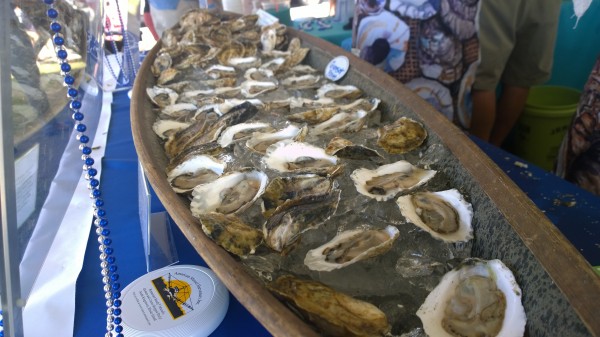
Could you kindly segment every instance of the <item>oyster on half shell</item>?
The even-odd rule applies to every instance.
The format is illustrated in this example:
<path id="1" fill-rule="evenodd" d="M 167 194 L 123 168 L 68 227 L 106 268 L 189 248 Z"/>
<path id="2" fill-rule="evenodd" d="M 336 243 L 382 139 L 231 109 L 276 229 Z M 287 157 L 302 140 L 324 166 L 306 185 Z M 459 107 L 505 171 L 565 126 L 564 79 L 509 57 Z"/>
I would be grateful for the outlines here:
<path id="1" fill-rule="evenodd" d="M 386 125 L 378 129 L 378 145 L 382 147 L 387 152 L 391 154 L 402 154 L 413 150 L 419 147 L 424 142 L 427 137 L 427 132 L 421 123 L 405 117 L 402 117 L 390 125 Z"/>
<path id="2" fill-rule="evenodd" d="M 391 329 L 385 313 L 370 303 L 360 300 L 339 292 L 317 281 L 298 279 L 288 274 L 280 277 L 267 287 L 278 296 L 295 307 L 300 313 L 319 328 L 326 336 L 345 337 L 385 336 Z"/>
<path id="3" fill-rule="evenodd" d="M 251 138 L 247 140 L 246 145 L 249 149 L 262 154 L 266 153 L 267 149 L 272 145 L 280 141 L 288 139 L 299 140 L 299 141 L 303 140 L 306 135 L 308 131 L 307 127 L 299 127 L 295 125 L 289 125 L 284 128 L 280 130 L 273 132 L 254 132 L 251 137 Z"/>
<path id="4" fill-rule="evenodd" d="M 383 229 L 367 229 L 361 228 L 353 230 L 344 231 L 336 235 L 332 240 L 325 244 L 308 252 L 305 258 L 304 263 L 309 269 L 319 271 L 330 271 L 342 268 L 359 261 L 373 257 L 384 253 L 391 249 L 392 245 L 399 236 L 399 232 L 397 228 L 393 226 L 388 226 Z"/>
<path id="5" fill-rule="evenodd" d="M 412 194 L 399 197 L 396 202 L 403 216 L 407 218 L 412 223 L 428 232 L 435 238 L 447 242 L 465 242 L 473 238 L 473 230 L 471 224 L 473 213 L 472 205 L 464 200 L 463 196 L 455 189 L 435 192 L 419 192 Z"/>
<path id="6" fill-rule="evenodd" d="M 273 129 L 269 123 L 255 122 L 251 123 L 242 123 L 231 126 L 224 130 L 219 137 L 218 142 L 221 147 L 225 147 L 235 142 L 243 140 L 249 138 L 252 132 L 256 132 L 256 130 L 265 130 L 272 131 Z"/>
<path id="7" fill-rule="evenodd" d="M 303 175 L 296 175 L 281 177 L 277 177 L 271 180 L 267 186 L 265 191 L 262 196 L 262 212 L 265 217 L 269 217 L 280 205 L 289 200 L 311 195 L 321 195 L 330 193 L 334 187 L 334 180 L 328 177 L 324 177 L 313 174 L 305 174 Z"/>
<path id="8" fill-rule="evenodd" d="M 302 233 L 320 226 L 335 214 L 339 203 L 341 192 L 340 190 L 334 190 L 329 193 L 318 195 L 310 195 L 297 198 L 286 201 L 280 206 L 276 210 L 267 220 L 263 226 L 263 234 L 265 238 L 265 242 L 269 247 L 278 252 L 285 254 L 292 249 L 298 243 Z"/>
<path id="9" fill-rule="evenodd" d="M 435 170 L 422 169 L 417 167 L 406 161 L 401 160 L 397 162 L 380 166 L 377 169 L 371 170 L 364 168 L 358 169 L 352 172 L 351 177 L 355 185 L 358 192 L 364 195 L 375 199 L 378 201 L 385 201 L 391 199 L 399 192 L 412 189 L 425 183 L 431 179 L 436 174 Z"/>
<path id="10" fill-rule="evenodd" d="M 526 321 L 526 315 L 521 300 L 522 292 L 511 271 L 499 260 L 485 260 L 473 258 L 466 260 L 460 265 L 445 275 L 437 286 L 429 295 L 416 313 L 421 320 L 425 331 L 429 336 L 444 337 L 471 336 L 519 337 L 524 335 Z"/>
<path id="11" fill-rule="evenodd" d="M 328 154 L 337 156 L 337 157 L 341 158 L 357 160 L 367 160 L 378 161 L 384 158 L 377 152 L 377 151 L 362 145 L 357 145 L 346 139 L 341 137 L 334 137 L 328 144 L 325 150 Z"/>
<path id="12" fill-rule="evenodd" d="M 246 209 L 254 203 L 265 190 L 268 180 L 266 174 L 258 170 L 245 169 L 245 170 L 230 172 L 207 184 L 197 186 L 193 189 L 192 194 L 193 198 L 190 207 L 192 214 L 197 217 L 201 214 L 213 212 L 226 214 L 233 213 L 238 213 Z"/>
<path id="13" fill-rule="evenodd" d="M 263 239 L 262 232 L 247 224 L 238 217 L 232 214 L 209 213 L 198 215 L 204 233 L 220 246 L 231 253 L 242 257 L 254 253 L 256 248 L 261 244 Z"/>
<path id="14" fill-rule="evenodd" d="M 196 155 L 187 159 L 167 172 L 167 179 L 176 193 L 185 193 L 190 191 L 198 185 L 205 184 L 214 181 L 222 174 L 226 167 L 226 164 L 217 159 L 207 155 Z"/>
<path id="15" fill-rule="evenodd" d="M 324 149 L 305 143 L 288 140 L 284 140 L 270 146 L 266 151 L 264 158 L 264 162 L 270 168 L 282 172 L 302 172 L 306 171 L 311 172 L 311 170 L 315 172 L 322 168 L 332 167 L 337 165 L 337 157 L 326 154 Z"/>

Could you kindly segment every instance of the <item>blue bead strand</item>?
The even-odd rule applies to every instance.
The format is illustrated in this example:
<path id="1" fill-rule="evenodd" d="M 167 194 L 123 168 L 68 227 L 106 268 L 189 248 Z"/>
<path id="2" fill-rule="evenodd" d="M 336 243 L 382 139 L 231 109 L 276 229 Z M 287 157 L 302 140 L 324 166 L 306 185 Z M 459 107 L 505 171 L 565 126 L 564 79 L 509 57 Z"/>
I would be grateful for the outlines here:
<path id="1" fill-rule="evenodd" d="M 91 139 L 83 133 L 88 129 L 82 122 L 85 115 L 80 111 L 82 104 L 78 99 L 79 95 L 78 89 L 74 88 L 75 79 L 70 73 L 72 68 L 67 59 L 68 54 L 64 47 L 65 39 L 60 33 L 62 26 L 57 20 L 59 13 L 55 6 L 57 0 L 42 0 L 47 6 L 46 14 L 51 20 L 50 28 L 57 58 L 67 89 L 67 96 L 70 101 L 69 107 L 72 113 L 72 117 L 75 122 L 75 129 L 78 133 L 76 137 L 80 143 L 79 149 L 82 153 L 83 169 L 86 173 L 85 178 L 88 182 L 95 218 L 93 222 L 95 226 L 99 244 L 101 273 L 107 308 L 107 321 L 105 337 L 124 337 L 121 315 L 121 296 L 118 270 L 113 248 L 111 247 L 112 241 L 109 237 L 110 233 L 103 199 L 101 199 L 100 182 L 96 177 L 98 172 L 93 166 L 95 160 L 91 158 L 92 148 L 87 145 Z"/>

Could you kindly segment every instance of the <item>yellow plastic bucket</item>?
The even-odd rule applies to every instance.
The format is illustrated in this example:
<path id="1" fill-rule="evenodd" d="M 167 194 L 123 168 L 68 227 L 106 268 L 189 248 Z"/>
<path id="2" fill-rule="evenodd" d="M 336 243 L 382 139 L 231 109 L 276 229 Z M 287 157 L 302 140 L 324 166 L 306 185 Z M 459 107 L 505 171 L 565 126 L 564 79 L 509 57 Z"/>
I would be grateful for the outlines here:
<path id="1" fill-rule="evenodd" d="M 580 96 L 580 91 L 571 88 L 558 86 L 536 86 L 531 88 L 524 110 L 515 127 L 512 146 L 512 152 L 518 156 L 548 171 L 552 171 L 557 157 L 559 148 L 564 136 L 570 125 L 573 116 L 577 108 Z"/>

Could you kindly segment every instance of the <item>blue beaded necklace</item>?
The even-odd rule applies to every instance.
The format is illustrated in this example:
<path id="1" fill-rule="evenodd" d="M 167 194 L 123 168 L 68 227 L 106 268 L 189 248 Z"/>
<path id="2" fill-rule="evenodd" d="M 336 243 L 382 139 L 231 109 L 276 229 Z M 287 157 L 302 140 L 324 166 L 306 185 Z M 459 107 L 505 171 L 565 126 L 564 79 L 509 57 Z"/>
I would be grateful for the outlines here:
<path id="1" fill-rule="evenodd" d="M 105 56 L 106 61 L 110 72 L 118 84 L 131 84 L 129 76 L 126 72 L 125 65 L 130 64 L 134 79 L 136 75 L 136 69 L 130 49 L 129 42 L 120 8 L 119 1 L 115 0 L 117 13 L 121 30 L 121 34 L 123 41 L 123 48 L 122 46 L 123 58 L 121 63 L 117 57 L 118 49 L 113 35 L 107 22 L 105 21 L 104 30 L 108 37 L 111 37 L 110 41 L 115 55 L 115 59 L 122 73 L 123 83 L 119 83 L 119 77 L 117 72 L 113 69 L 112 65 Z"/>
<path id="2" fill-rule="evenodd" d="M 79 149 L 82 153 L 83 169 L 86 173 L 85 178 L 88 182 L 88 187 L 91 191 L 90 196 L 94 210 L 94 223 L 99 244 L 101 273 L 107 308 L 107 324 L 105 337 L 112 337 L 115 331 L 114 337 L 124 337 L 121 315 L 121 298 L 119 278 L 114 251 L 111 247 L 112 241 L 109 237 L 110 233 L 100 189 L 100 181 L 96 178 L 97 170 L 93 168 L 94 160 L 91 156 L 92 148 L 88 146 L 90 139 L 85 133 L 87 126 L 83 124 L 84 114 L 80 111 L 82 104 L 78 97 L 80 92 L 74 87 L 75 79 L 71 74 L 71 67 L 67 60 L 68 53 L 64 48 L 65 40 L 61 33 L 62 26 L 57 20 L 59 13 L 55 7 L 55 0 L 42 0 L 48 7 L 46 14 L 51 20 L 50 29 L 52 33 L 52 40 L 67 90 L 67 95 L 70 101 L 69 108 L 73 112 L 72 117 L 75 122 L 75 128 L 78 133 L 76 137 L 80 141 Z"/>

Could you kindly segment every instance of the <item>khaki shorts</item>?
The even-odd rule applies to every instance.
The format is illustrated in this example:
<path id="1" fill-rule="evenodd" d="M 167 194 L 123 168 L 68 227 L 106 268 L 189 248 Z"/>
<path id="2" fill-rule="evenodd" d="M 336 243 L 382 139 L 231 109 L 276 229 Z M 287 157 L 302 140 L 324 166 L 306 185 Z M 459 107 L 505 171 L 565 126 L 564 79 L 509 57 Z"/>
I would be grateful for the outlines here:
<path id="1" fill-rule="evenodd" d="M 558 0 L 481 0 L 481 9 L 479 19 L 479 35 L 481 58 L 473 88 L 479 90 L 494 90 L 499 82 L 515 86 L 526 87 L 543 83 L 549 79 L 551 71 L 560 10 L 562 1 Z"/>

